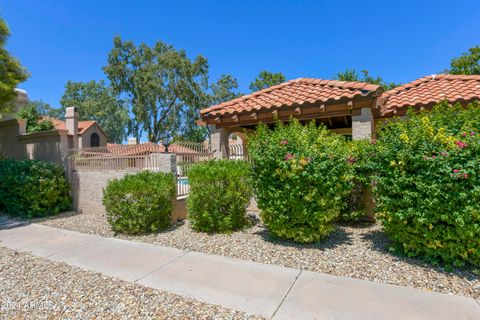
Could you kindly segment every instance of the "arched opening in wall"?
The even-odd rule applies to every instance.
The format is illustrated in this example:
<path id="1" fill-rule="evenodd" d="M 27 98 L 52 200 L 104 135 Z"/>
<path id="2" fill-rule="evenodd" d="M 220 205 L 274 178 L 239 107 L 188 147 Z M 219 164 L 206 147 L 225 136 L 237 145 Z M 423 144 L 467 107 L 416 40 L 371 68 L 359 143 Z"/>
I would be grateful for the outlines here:
<path id="1" fill-rule="evenodd" d="M 242 132 L 232 132 L 229 134 L 228 141 L 228 158 L 234 160 L 247 160 L 248 158 L 248 153 L 246 147 L 246 139 L 247 141 L 245 134 Z"/>
<path id="2" fill-rule="evenodd" d="M 90 137 L 90 147 L 99 147 L 100 145 L 100 138 L 98 134 L 96 133 L 92 133 Z"/>

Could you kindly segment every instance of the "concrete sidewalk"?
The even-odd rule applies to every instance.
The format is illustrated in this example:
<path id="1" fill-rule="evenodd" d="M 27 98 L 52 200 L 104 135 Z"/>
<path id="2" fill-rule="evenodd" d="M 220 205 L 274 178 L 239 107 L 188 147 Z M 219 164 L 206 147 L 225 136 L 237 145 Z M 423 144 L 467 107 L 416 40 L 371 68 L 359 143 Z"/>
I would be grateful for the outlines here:
<path id="1" fill-rule="evenodd" d="M 222 305 L 249 313 L 275 319 L 457 319 L 480 319 L 480 305 L 473 299 L 458 296 L 442 294 L 385 284 L 293 269 L 218 256 L 179 250 L 171 248 L 85 234 L 35 224 L 19 225 L 0 218 L 0 245 L 71 265 L 98 272 L 128 281 L 133 281 L 146 286 L 179 294 L 210 303 Z"/>

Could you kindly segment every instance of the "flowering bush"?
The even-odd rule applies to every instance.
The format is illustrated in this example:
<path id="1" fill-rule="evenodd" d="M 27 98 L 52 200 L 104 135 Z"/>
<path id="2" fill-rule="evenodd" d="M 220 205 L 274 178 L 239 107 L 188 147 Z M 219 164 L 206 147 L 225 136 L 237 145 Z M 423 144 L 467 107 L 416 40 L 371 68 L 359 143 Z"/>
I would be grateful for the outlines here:
<path id="1" fill-rule="evenodd" d="M 313 122 L 305 126 L 292 119 L 288 125 L 278 124 L 274 129 L 270 129 L 265 125 L 260 125 L 255 132 L 248 137 L 249 154 L 253 162 L 253 183 L 258 205 L 264 223 L 275 236 L 304 243 L 316 241 L 329 234 L 333 228 L 333 222 L 338 216 L 345 204 L 344 200 L 351 188 L 353 168 L 347 160 L 348 156 L 348 148 L 344 138 L 329 131 L 323 126 L 319 127 Z"/>
<path id="2" fill-rule="evenodd" d="M 252 194 L 251 185 L 249 180 L 250 166 L 247 162 L 243 161 L 221 160 L 213 160 L 198 163 L 191 168 L 188 173 L 188 178 L 190 186 L 190 193 L 187 199 L 187 204 L 189 212 L 188 219 L 192 224 L 192 228 L 199 231 L 208 232 L 227 232 L 244 227 L 248 222 L 246 215 L 246 208 L 248 205 Z"/>
<path id="3" fill-rule="evenodd" d="M 442 260 L 448 264 L 460 266 L 468 262 L 476 266 L 480 266 L 480 110 L 477 105 L 471 105 L 465 109 L 460 106 L 452 106 L 442 103 L 429 112 L 417 114 L 410 112 L 407 121 L 396 121 L 389 124 L 380 132 L 372 164 L 376 175 L 375 195 L 378 213 L 377 214 L 394 245 L 392 249 L 403 252 L 410 256 L 422 256 L 434 262 Z"/>
<path id="4" fill-rule="evenodd" d="M 353 140 L 348 142 L 349 150 L 349 155 L 347 159 L 347 162 L 352 165 L 354 173 L 353 183 L 353 187 L 351 191 L 347 196 L 345 200 L 347 205 L 342 211 L 340 217 L 342 221 L 358 221 L 362 219 L 365 221 L 373 221 L 374 217 L 374 205 L 372 199 L 372 172 L 371 161 L 374 154 L 374 146 L 372 143 L 371 139 L 364 139 L 362 140 Z"/>

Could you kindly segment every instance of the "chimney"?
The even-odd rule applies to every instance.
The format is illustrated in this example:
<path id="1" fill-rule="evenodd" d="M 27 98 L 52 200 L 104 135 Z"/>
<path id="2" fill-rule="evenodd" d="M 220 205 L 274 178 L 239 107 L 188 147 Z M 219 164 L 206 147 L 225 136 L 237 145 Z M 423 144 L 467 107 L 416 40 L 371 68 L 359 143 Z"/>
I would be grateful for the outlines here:
<path id="1" fill-rule="evenodd" d="M 78 149 L 78 120 L 79 116 L 76 107 L 67 107 L 66 110 L 66 127 L 68 131 L 68 134 L 73 136 L 73 141 L 72 148 L 76 149 L 77 147 Z"/>
<path id="2" fill-rule="evenodd" d="M 128 137 L 128 141 L 127 144 L 130 145 L 136 145 L 137 143 L 137 139 L 134 137 L 130 137 L 129 139 Z"/>

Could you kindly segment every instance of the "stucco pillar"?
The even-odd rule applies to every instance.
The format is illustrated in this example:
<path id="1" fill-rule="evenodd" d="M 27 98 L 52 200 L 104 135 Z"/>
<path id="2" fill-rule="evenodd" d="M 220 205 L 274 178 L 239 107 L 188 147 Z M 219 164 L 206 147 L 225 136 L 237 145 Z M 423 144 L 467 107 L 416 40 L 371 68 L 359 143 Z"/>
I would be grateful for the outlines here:
<path id="1" fill-rule="evenodd" d="M 358 139 L 371 138 L 375 130 L 374 125 L 375 125 L 371 108 L 361 108 L 361 114 L 357 116 L 352 116 L 352 139 Z"/>
<path id="2" fill-rule="evenodd" d="M 229 133 L 226 129 L 222 128 L 218 128 L 212 127 L 211 130 L 210 141 L 211 145 L 211 149 L 215 158 L 220 159 L 229 157 L 228 156 L 228 139 Z"/>

